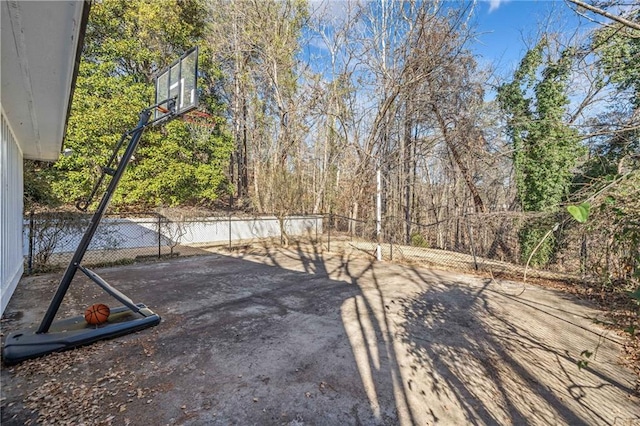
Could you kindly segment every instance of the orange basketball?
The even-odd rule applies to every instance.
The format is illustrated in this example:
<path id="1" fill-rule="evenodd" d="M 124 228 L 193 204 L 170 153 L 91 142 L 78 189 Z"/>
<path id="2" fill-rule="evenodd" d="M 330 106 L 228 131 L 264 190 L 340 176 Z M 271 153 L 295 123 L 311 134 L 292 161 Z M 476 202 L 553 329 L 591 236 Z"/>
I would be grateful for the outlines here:
<path id="1" fill-rule="evenodd" d="M 93 325 L 98 325 L 107 322 L 108 318 L 110 314 L 110 309 L 107 305 L 103 304 L 94 304 L 85 311 L 84 317 L 87 323 Z"/>

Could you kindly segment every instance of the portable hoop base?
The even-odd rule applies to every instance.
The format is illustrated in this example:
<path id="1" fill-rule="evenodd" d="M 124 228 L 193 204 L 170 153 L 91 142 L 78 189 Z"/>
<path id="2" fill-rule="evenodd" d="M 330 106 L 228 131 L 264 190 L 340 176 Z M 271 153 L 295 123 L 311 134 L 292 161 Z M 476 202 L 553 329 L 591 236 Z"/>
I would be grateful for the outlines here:
<path id="1" fill-rule="evenodd" d="M 140 313 L 146 316 L 141 317 L 139 313 L 135 313 L 125 306 L 112 309 L 107 323 L 97 326 L 87 324 L 83 315 L 54 322 L 47 333 L 36 333 L 35 328 L 11 333 L 6 339 L 3 354 L 3 362 L 8 365 L 13 365 L 29 359 L 39 357 L 54 352 L 58 352 L 90 344 L 100 340 L 114 338 L 144 329 L 159 324 L 161 320 L 160 316 L 154 313 L 143 304 L 139 304 Z"/>
<path id="2" fill-rule="evenodd" d="M 109 284 L 97 274 L 81 265 L 82 259 L 105 212 L 111 198 L 148 122 L 151 112 L 147 109 L 141 113 L 138 125 L 133 131 L 125 133 L 114 151 L 108 166 L 103 168 L 103 174 L 85 205 L 88 206 L 91 198 L 97 190 L 105 175 L 113 176 L 91 221 L 62 278 L 54 296 L 39 327 L 10 334 L 5 341 L 3 352 L 3 362 L 9 365 L 50 353 L 61 351 L 92 343 L 96 341 L 123 335 L 156 325 L 160 322 L 160 317 L 142 304 L 136 304 L 131 299 Z M 83 272 L 100 287 L 125 306 L 112 310 L 107 322 L 101 326 L 89 325 L 82 316 L 75 317 L 54 322 L 54 318 L 77 271 Z M 129 142 L 117 169 L 112 169 L 111 165 L 120 147 L 128 138 Z"/>

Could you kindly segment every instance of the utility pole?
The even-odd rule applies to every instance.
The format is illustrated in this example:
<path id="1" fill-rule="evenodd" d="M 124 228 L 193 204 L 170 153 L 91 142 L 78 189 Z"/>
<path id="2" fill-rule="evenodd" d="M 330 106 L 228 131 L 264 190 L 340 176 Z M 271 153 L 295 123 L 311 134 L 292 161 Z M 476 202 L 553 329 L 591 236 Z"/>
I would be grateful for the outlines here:
<path id="1" fill-rule="evenodd" d="M 382 261 L 381 238 L 381 179 L 381 175 L 380 164 L 378 160 L 376 175 L 377 188 L 376 199 L 376 237 L 377 241 L 376 252 L 376 258 L 378 261 Z"/>

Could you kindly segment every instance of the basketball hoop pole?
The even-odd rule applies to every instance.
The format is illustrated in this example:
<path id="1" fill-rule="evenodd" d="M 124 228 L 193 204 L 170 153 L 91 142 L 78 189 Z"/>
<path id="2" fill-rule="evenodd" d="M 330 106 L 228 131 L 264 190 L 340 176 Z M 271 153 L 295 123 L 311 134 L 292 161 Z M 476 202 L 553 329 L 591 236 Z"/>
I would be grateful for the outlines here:
<path id="1" fill-rule="evenodd" d="M 137 146 L 144 130 L 148 123 L 151 116 L 151 112 L 155 106 L 143 110 L 140 114 L 138 124 L 132 131 L 125 133 L 123 140 L 128 134 L 131 139 L 115 171 L 106 167 L 103 170 L 103 174 L 111 174 L 112 178 L 100 202 L 98 207 L 91 220 L 91 222 L 73 256 L 61 280 L 58 288 L 54 296 L 36 333 L 47 333 L 70 285 L 77 271 L 91 241 L 116 189 L 121 178 Z M 115 156 L 120 144 L 119 143 L 113 156 Z M 86 204 L 90 204 L 90 198 Z M 94 187 L 94 194 L 96 190 Z"/>
<path id="2" fill-rule="evenodd" d="M 62 278 L 55 294 L 36 333 L 47 333 L 78 269 L 86 271 L 80 264 L 88 248 L 124 172 L 136 149 L 145 128 L 157 120 L 149 122 L 153 110 L 159 107 L 159 105 L 166 104 L 170 109 L 165 111 L 170 114 L 162 118 L 165 120 L 175 117 L 175 98 L 170 98 L 155 104 L 143 110 L 140 114 L 137 126 L 132 130 L 124 133 L 120 141 L 116 146 L 107 166 L 103 168 L 103 172 L 84 204 L 79 203 L 75 206 L 80 210 L 85 211 L 98 190 L 106 174 L 113 176 L 91 220 L 90 226 L 86 231 L 75 252 Z M 111 166 L 122 144 L 130 136 L 129 143 L 116 169 L 112 169 Z M 96 282 L 98 281 L 89 273 L 88 277 Z"/>

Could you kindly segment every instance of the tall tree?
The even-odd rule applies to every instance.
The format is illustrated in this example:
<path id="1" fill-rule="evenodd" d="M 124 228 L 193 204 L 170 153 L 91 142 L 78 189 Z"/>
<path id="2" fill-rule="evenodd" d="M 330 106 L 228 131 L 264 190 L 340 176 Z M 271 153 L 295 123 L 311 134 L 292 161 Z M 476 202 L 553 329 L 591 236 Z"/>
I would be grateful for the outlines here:
<path id="1" fill-rule="evenodd" d="M 519 201 L 525 211 L 546 212 L 554 211 L 568 193 L 577 161 L 586 152 L 580 144 L 580 138 L 577 131 L 566 123 L 568 104 L 567 85 L 574 53 L 571 49 L 563 51 L 556 59 L 550 56 L 549 43 L 548 39 L 543 39 L 532 49 L 527 52 L 515 73 L 513 81 L 502 85 L 498 91 L 498 99 L 507 119 L 508 134 L 513 144 L 516 181 Z M 532 224 L 520 233 L 523 257 L 526 260 L 547 231 L 544 224 Z M 543 264 L 548 262 L 553 252 L 553 239 L 547 239 L 544 245 L 540 247 L 533 259 L 533 264 Z"/>
<path id="2" fill-rule="evenodd" d="M 220 88 L 229 105 L 227 116 L 232 124 L 235 147 L 231 171 L 238 197 L 250 197 L 258 211 L 274 211 L 275 207 L 288 204 L 278 200 L 278 194 L 287 194 L 298 181 L 287 176 L 291 159 L 297 155 L 296 145 L 301 141 L 296 94 L 298 69 L 296 57 L 299 47 L 299 36 L 307 15 L 307 3 L 301 0 L 273 1 L 245 1 L 229 2 L 218 0 L 208 0 L 211 19 L 208 36 L 210 47 L 226 78 Z M 286 186 L 282 192 L 277 191 L 282 185 Z M 299 195 L 300 189 L 293 191 Z"/>
<path id="3" fill-rule="evenodd" d="M 396 233 L 402 228 L 403 239 L 409 241 L 411 234 L 411 223 L 420 212 L 413 212 L 419 204 L 415 201 L 419 195 L 414 183 L 422 181 L 417 175 L 428 170 L 418 168 L 420 157 L 434 159 L 432 150 L 444 146 L 445 158 L 451 162 L 446 165 L 466 187 L 470 195 L 464 194 L 464 188 L 460 188 L 460 196 L 458 213 L 463 213 L 468 201 L 479 211 L 484 210 L 484 204 L 472 170 L 471 146 L 477 146 L 477 142 L 471 143 L 471 139 L 481 140 L 478 130 L 471 127 L 473 106 L 482 102 L 482 93 L 473 77 L 473 58 L 464 50 L 471 31 L 466 23 L 471 11 L 470 5 L 448 9 L 442 2 L 381 2 L 363 10 L 366 40 L 362 40 L 364 60 L 361 67 L 368 70 L 374 77 L 362 80 L 371 84 L 362 88 L 370 94 L 372 104 L 367 138 L 363 141 L 362 150 L 366 155 L 361 162 L 364 173 L 371 169 L 371 157 L 381 162 L 385 179 L 385 216 L 396 218 Z"/>

